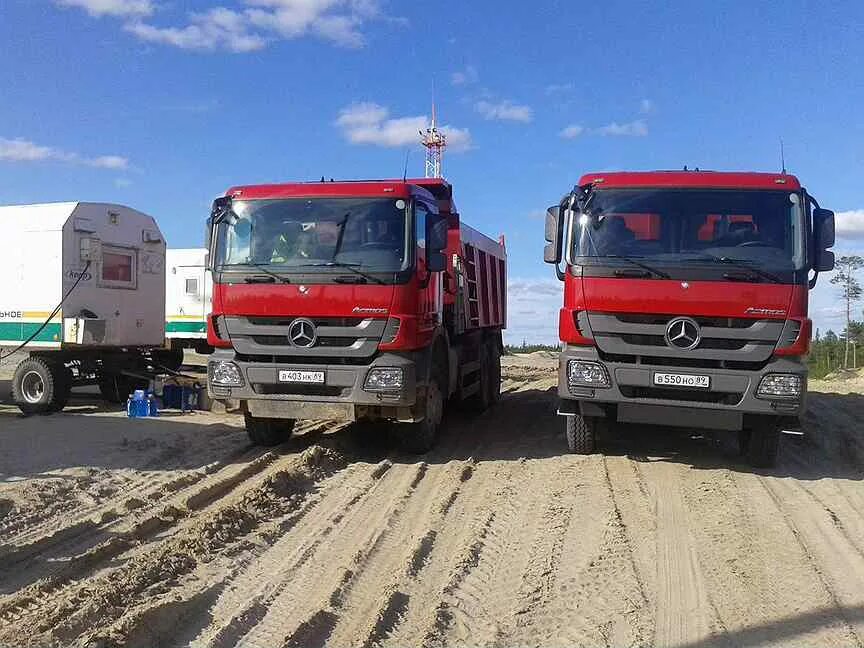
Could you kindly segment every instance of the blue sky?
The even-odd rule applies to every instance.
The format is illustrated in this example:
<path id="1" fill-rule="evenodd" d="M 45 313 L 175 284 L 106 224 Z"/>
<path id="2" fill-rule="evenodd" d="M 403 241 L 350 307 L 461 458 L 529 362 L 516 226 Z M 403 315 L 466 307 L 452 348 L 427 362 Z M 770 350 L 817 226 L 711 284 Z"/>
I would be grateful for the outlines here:
<path id="1" fill-rule="evenodd" d="M 443 163 L 465 220 L 491 235 L 506 234 L 511 264 L 511 340 L 554 340 L 561 288 L 542 261 L 542 212 L 587 170 L 693 167 L 720 169 L 778 170 L 778 138 L 784 138 L 788 167 L 825 206 L 842 213 L 840 250 L 858 250 L 864 236 L 864 198 L 859 194 L 864 174 L 864 42 L 860 37 L 864 8 L 860 3 L 775 2 L 667 3 L 544 1 L 539 2 L 346 0 L 3 0 L 0 17 L 0 204 L 82 199 L 123 202 L 157 216 L 172 247 L 200 245 L 210 200 L 232 184 L 287 180 L 398 176 L 410 148 L 409 173 L 422 175 L 422 152 L 412 138 L 428 117 L 433 81 L 442 123 L 448 127 L 452 145 Z M 840 328 L 834 290 L 823 276 L 810 311 L 820 328 Z"/>

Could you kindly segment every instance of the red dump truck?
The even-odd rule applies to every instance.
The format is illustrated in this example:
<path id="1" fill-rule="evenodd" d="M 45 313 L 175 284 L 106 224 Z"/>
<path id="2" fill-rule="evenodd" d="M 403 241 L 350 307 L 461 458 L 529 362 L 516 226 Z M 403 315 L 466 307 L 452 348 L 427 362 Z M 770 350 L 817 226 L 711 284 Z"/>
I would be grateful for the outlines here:
<path id="1" fill-rule="evenodd" d="M 216 349 L 208 363 L 208 388 L 212 398 L 240 401 L 251 441 L 264 445 L 276 444 L 289 436 L 297 419 L 337 419 L 357 421 L 390 421 L 408 451 L 424 452 L 433 447 L 447 402 L 464 401 L 481 411 L 499 399 L 502 332 L 506 322 L 506 254 L 503 240 L 497 243 L 462 222 L 454 204 L 451 185 L 442 179 L 297 183 L 233 187 L 215 201 L 209 221 L 209 264 L 214 280 L 212 313 L 208 318 L 208 342 Z"/>
<path id="2" fill-rule="evenodd" d="M 547 215 L 545 261 L 554 265 L 564 284 L 564 304 L 560 312 L 559 413 L 566 417 L 566 435 L 571 452 L 593 453 L 598 439 L 615 421 L 738 431 L 741 450 L 755 466 L 774 464 L 782 431 L 799 432 L 798 419 L 805 406 L 807 371 L 805 363 L 812 329 L 808 314 L 808 288 L 814 287 L 818 273 L 833 269 L 834 213 L 820 207 L 794 176 L 786 174 L 686 171 L 680 172 L 628 172 L 587 174 Z"/>

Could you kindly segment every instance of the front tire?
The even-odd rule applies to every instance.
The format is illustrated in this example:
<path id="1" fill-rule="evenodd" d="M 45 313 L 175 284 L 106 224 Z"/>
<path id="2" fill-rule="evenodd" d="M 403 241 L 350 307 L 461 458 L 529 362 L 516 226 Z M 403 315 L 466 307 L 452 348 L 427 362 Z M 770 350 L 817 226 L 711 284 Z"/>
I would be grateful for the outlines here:
<path id="1" fill-rule="evenodd" d="M 425 406 L 424 417 L 421 421 L 404 425 L 400 435 L 400 439 L 403 449 L 412 454 L 423 454 L 431 450 L 436 443 L 443 416 L 444 403 L 443 396 L 437 379 L 433 379 L 425 389 Z"/>
<path id="2" fill-rule="evenodd" d="M 255 417 L 248 413 L 244 414 L 246 431 L 252 445 L 271 447 L 287 441 L 291 436 L 295 423 L 294 419 L 279 419 Z"/>
<path id="3" fill-rule="evenodd" d="M 51 363 L 40 357 L 31 357 L 21 362 L 15 370 L 12 383 L 12 393 L 15 403 L 24 414 L 35 414 L 48 413 L 61 410 L 68 400 L 71 387 L 71 377 L 67 379 L 68 369 L 60 363 Z"/>
<path id="4" fill-rule="evenodd" d="M 757 424 L 753 428 L 743 431 L 739 437 L 740 448 L 748 463 L 754 467 L 761 468 L 775 467 L 779 453 L 781 430 L 776 422 L 770 421 Z"/>
<path id="5" fill-rule="evenodd" d="M 596 417 L 587 417 L 579 415 L 568 415 L 566 419 L 566 438 L 569 451 L 576 454 L 593 454 L 596 450 L 598 440 L 608 424 L 605 419 Z"/>

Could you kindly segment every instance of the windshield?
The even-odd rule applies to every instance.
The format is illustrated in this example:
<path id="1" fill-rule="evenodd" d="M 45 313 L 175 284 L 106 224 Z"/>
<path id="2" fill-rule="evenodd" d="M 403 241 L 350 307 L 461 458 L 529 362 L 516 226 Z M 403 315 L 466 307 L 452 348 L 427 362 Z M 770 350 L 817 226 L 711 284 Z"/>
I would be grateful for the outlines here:
<path id="1" fill-rule="evenodd" d="M 379 272 L 396 272 L 407 268 L 407 203 L 401 199 L 335 198 L 289 199 L 233 201 L 233 214 L 222 222 L 217 230 L 216 266 L 257 266 L 285 270 L 315 267 L 342 266 L 360 267 Z"/>
<path id="2" fill-rule="evenodd" d="M 784 191 L 656 190 L 597 190 L 590 194 L 582 213 L 575 213 L 568 262 L 579 265 L 591 265 L 612 257 L 643 259 L 652 265 L 664 267 L 695 263 L 723 263 L 786 271 L 803 268 L 804 262 L 804 222 L 800 194 Z"/>

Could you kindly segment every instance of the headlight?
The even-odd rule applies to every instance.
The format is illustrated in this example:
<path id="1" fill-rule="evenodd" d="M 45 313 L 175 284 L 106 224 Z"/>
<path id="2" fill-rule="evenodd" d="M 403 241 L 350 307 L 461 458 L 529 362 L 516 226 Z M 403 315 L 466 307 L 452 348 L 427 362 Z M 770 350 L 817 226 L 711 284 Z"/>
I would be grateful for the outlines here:
<path id="1" fill-rule="evenodd" d="M 364 386 L 364 390 L 369 391 L 395 391 L 400 390 L 403 386 L 403 372 L 401 368 L 373 368 L 367 375 Z"/>
<path id="2" fill-rule="evenodd" d="M 584 387 L 607 388 L 610 386 L 609 376 L 604 365 L 597 362 L 574 360 L 569 360 L 567 368 L 568 383 L 570 387 Z"/>
<path id="3" fill-rule="evenodd" d="M 214 385 L 231 386 L 242 386 L 244 382 L 241 371 L 235 363 L 227 361 L 214 361 L 209 364 L 209 375 L 210 383 Z"/>
<path id="4" fill-rule="evenodd" d="M 799 398 L 802 388 L 802 381 L 800 375 L 790 374 L 768 374 L 762 378 L 757 391 L 757 396 L 765 398 Z"/>

